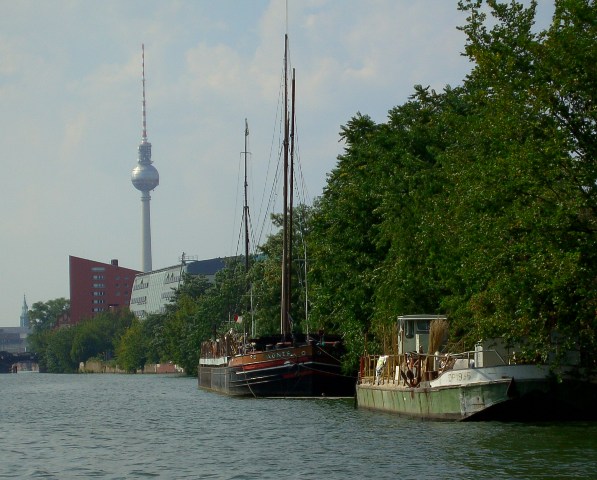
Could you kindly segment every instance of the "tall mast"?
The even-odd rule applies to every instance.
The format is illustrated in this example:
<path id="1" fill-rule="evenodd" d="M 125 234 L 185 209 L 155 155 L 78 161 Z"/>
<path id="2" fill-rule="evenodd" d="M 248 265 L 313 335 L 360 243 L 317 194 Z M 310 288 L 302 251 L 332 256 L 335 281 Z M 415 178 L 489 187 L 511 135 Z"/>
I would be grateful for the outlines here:
<path id="1" fill-rule="evenodd" d="M 288 222 L 287 229 L 288 245 L 287 262 L 288 266 L 287 273 L 287 309 L 289 317 L 291 317 L 291 310 L 292 272 L 293 250 L 293 222 L 294 170 L 294 146 L 295 112 L 295 71 L 293 67 L 292 71 L 291 90 L 291 106 L 290 129 L 290 146 L 289 177 Z"/>
<path id="2" fill-rule="evenodd" d="M 288 278 L 288 272 L 289 268 L 288 259 L 288 251 L 289 247 L 288 236 L 288 177 L 289 151 L 289 129 L 288 96 L 288 35 L 285 33 L 284 72 L 284 138 L 283 147 L 284 163 L 283 167 L 284 171 L 283 198 L 283 234 L 282 257 L 282 278 L 281 301 L 281 321 L 280 334 L 284 337 L 289 333 L 288 322 L 288 295 L 289 291 Z"/>
<path id="3" fill-rule="evenodd" d="M 243 214 L 245 250 L 245 273 L 246 291 L 249 295 L 247 302 L 247 312 L 250 312 L 252 325 L 251 328 L 251 334 L 254 335 L 253 311 L 252 300 L 252 290 L 249 277 L 249 269 L 250 265 L 249 258 L 249 217 L 248 194 L 247 166 L 248 146 L 248 141 L 249 131 L 247 118 L 245 120 L 245 130 L 244 155 L 244 203 Z"/>
<path id="4" fill-rule="evenodd" d="M 245 244 L 245 273 L 248 274 L 249 268 L 249 225 L 248 227 L 249 219 L 248 192 L 247 169 L 247 157 L 248 151 L 247 147 L 249 132 L 248 123 L 246 118 L 245 121 L 245 129 L 244 154 L 244 203 L 243 214 L 244 222 Z"/>

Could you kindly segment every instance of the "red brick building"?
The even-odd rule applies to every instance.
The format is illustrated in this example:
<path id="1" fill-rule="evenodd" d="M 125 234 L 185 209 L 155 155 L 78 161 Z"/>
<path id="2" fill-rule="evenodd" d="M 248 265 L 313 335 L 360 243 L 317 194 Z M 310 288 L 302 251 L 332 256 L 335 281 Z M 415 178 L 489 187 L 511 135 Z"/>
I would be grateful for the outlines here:
<path id="1" fill-rule="evenodd" d="M 131 293 L 135 277 L 140 271 L 120 267 L 117 260 L 113 260 L 108 264 L 72 256 L 69 256 L 70 302 L 70 324 L 77 324 L 84 319 L 90 318 L 99 313 L 123 307 L 128 307 L 130 303 Z"/>

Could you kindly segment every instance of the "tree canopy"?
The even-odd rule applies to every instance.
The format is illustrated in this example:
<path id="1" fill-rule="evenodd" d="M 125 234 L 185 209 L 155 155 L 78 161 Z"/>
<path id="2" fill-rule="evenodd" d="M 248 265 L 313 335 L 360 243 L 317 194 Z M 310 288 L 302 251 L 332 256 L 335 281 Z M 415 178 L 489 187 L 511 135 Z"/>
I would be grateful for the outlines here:
<path id="1" fill-rule="evenodd" d="M 595 162 L 597 18 L 596 3 L 584 0 L 557 1 L 553 25 L 546 31 L 534 32 L 535 1 L 525 8 L 520 2 L 459 1 L 459 8 L 468 13 L 465 52 L 475 66 L 460 87 L 438 93 L 419 86 L 407 103 L 390 110 L 387 123 L 378 125 L 359 113 L 340 132 L 346 144 L 314 214 L 312 246 L 318 262 L 313 266 L 312 299 L 320 316 L 332 316 L 364 343 L 364 332 L 373 331 L 380 341 L 385 325 L 399 314 L 447 312 L 453 320 L 453 333 L 469 342 L 496 336 L 524 343 L 527 355 L 545 357 L 555 339 L 588 349 L 595 346 L 596 309 L 595 202 L 597 166 Z"/>

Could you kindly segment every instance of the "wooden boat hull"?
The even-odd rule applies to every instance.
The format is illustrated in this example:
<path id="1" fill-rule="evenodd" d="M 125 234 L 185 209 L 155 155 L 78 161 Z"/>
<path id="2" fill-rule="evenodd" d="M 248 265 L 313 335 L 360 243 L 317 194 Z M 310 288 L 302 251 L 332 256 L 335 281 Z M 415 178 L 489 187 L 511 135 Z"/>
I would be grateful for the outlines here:
<path id="1" fill-rule="evenodd" d="M 591 402 L 587 400 L 597 398 L 595 385 L 569 381 L 557 382 L 545 366 L 518 365 L 500 367 L 474 368 L 446 372 L 436 380 L 425 382 L 419 387 L 412 388 L 392 383 L 376 385 L 375 382 L 358 384 L 356 388 L 357 405 L 361 408 L 391 412 L 423 419 L 442 420 L 513 420 L 518 421 L 576 419 L 590 419 L 595 417 L 595 413 L 587 407 Z M 576 388 L 574 395 L 570 395 L 572 388 Z"/>
<path id="2" fill-rule="evenodd" d="M 342 375 L 340 361 L 324 347 L 316 345 L 304 345 L 304 346 L 280 348 L 266 351 L 237 355 L 218 365 L 211 365 L 201 359 L 198 369 L 199 387 L 228 395 L 239 396 L 272 397 L 354 397 L 355 378 Z"/>

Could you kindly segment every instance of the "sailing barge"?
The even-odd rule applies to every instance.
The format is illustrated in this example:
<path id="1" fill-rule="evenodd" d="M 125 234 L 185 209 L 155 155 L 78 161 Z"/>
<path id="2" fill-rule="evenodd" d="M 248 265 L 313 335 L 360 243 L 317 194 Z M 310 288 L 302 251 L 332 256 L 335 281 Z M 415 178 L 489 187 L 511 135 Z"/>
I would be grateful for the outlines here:
<path id="1" fill-rule="evenodd" d="M 294 341 L 282 342 L 280 337 L 263 337 L 250 341 L 246 344 L 234 338 L 233 334 L 229 333 L 214 341 L 204 342 L 200 356 L 199 369 L 199 387 L 234 396 L 277 397 L 347 397 L 354 396 L 355 378 L 342 374 L 340 359 L 342 348 L 340 340 L 317 335 L 299 338 L 294 337 Z"/>
<path id="2" fill-rule="evenodd" d="M 572 377 L 572 368 L 562 367 L 557 375 L 547 364 L 516 364 L 515 355 L 498 341 L 478 343 L 473 351 L 441 354 L 436 351 L 438 344 L 431 345 L 430 332 L 434 325 L 443 325 L 442 329 L 447 333 L 446 318 L 433 315 L 409 315 L 398 317 L 398 355 L 367 355 L 362 358 L 356 394 L 358 408 L 386 411 L 422 419 L 445 420 L 487 420 L 522 421 L 580 419 L 595 420 L 597 416 L 594 406 L 597 401 L 597 383 Z"/>
<path id="3" fill-rule="evenodd" d="M 292 200 L 293 158 L 294 146 L 290 140 L 294 138 L 294 74 L 292 80 L 292 115 L 288 108 L 288 74 L 287 69 L 288 35 L 285 39 L 284 72 L 284 165 L 283 246 L 282 251 L 281 278 L 280 334 L 274 337 L 248 338 L 231 330 L 227 333 L 202 344 L 198 368 L 198 387 L 229 395 L 264 397 L 353 397 L 356 378 L 342 374 L 341 356 L 343 352 L 341 339 L 328 337 L 322 333 L 304 335 L 293 332 L 290 326 L 290 314 L 292 222 Z M 245 269 L 249 271 L 247 186 L 246 173 L 246 140 L 248 133 L 248 126 L 245 130 L 245 198 L 244 212 L 245 238 Z"/>

